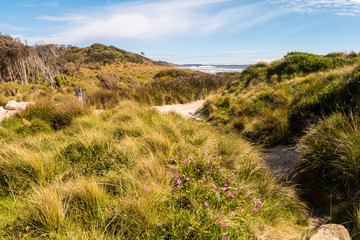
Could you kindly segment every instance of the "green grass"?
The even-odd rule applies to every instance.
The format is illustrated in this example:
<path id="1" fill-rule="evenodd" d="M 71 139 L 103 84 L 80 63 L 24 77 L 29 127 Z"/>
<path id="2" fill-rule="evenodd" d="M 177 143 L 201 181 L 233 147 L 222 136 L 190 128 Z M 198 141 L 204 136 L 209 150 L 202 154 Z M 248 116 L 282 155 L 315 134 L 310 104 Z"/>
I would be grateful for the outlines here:
<path id="1" fill-rule="evenodd" d="M 263 165 L 260 150 L 235 135 L 221 135 L 207 124 L 186 120 L 175 114 L 162 116 L 147 108 L 142 107 L 135 102 L 121 101 L 116 108 L 98 115 L 89 114 L 74 117 L 70 124 L 64 128 L 33 134 L 33 136 L 17 135 L 2 140 L 3 147 L 0 154 L 0 220 L 0 235 L 4 238 L 28 239 L 41 238 L 64 239 L 156 239 L 232 239 L 236 238 L 255 239 L 260 236 L 268 238 L 288 239 L 296 236 L 300 238 L 306 231 L 305 207 L 297 198 L 293 188 L 277 182 Z M 27 111 L 27 117 L 39 110 L 39 106 Z M 43 107 L 45 116 L 48 110 Z M 7 131 L 15 131 L 11 128 Z"/>
<path id="2" fill-rule="evenodd" d="M 301 161 L 297 163 L 297 177 L 303 190 L 304 198 L 314 205 L 328 209 L 329 213 L 333 218 L 333 222 L 343 223 L 347 223 L 347 227 L 352 231 L 356 240 L 360 235 L 360 231 L 358 222 L 359 186 L 360 137 L 360 125 L 359 112 L 355 112 L 336 112 L 330 116 L 319 121 L 317 125 L 310 128 L 300 142 L 301 146 Z"/>

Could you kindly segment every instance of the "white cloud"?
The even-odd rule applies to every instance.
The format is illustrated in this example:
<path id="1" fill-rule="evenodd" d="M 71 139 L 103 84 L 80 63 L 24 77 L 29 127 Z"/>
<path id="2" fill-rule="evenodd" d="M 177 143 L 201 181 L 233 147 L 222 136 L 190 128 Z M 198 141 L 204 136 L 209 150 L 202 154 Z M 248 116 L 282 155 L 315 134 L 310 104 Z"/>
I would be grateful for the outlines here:
<path id="1" fill-rule="evenodd" d="M 78 21 L 90 19 L 86 16 L 82 15 L 71 14 L 67 14 L 69 15 L 59 16 L 61 17 L 47 16 L 40 16 L 36 18 L 39 19 L 49 21 Z"/>
<path id="2" fill-rule="evenodd" d="M 321 13 L 326 12 L 344 16 L 360 16 L 360 0 L 276 0 L 271 2 L 274 4 L 281 4 L 287 6 L 290 10 L 295 12 L 314 13 Z"/>
<path id="3" fill-rule="evenodd" d="M 6 30 L 13 31 L 27 31 L 28 29 L 23 28 L 11 25 L 5 24 L 4 24 L 0 22 L 0 28 L 2 28 Z"/>
<path id="4" fill-rule="evenodd" d="M 38 18 L 49 21 L 72 21 L 72 23 L 58 33 L 50 36 L 31 39 L 35 41 L 41 39 L 47 42 L 54 42 L 75 44 L 81 42 L 112 40 L 116 40 L 128 38 L 139 39 L 147 39 L 164 37 L 211 34 L 224 28 L 240 29 L 264 22 L 281 14 L 280 12 L 267 13 L 264 3 L 260 3 L 241 6 L 238 1 L 226 0 L 155 0 L 151 1 L 140 1 L 117 4 L 82 15 L 65 15 L 60 17 L 44 16 Z M 76 20 L 84 20 L 87 16 L 88 20 L 80 22 Z M 228 7 L 224 7 L 221 3 L 226 3 Z"/>

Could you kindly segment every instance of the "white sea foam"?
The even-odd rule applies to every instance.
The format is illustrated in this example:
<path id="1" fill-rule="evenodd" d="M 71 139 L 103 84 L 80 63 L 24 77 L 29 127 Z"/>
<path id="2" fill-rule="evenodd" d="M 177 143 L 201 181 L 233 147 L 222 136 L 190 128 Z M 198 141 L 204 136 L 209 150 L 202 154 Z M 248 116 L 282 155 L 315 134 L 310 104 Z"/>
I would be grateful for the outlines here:
<path id="1" fill-rule="evenodd" d="M 219 72 L 240 72 L 244 70 L 247 66 L 241 65 L 182 65 L 184 66 L 179 66 L 179 68 L 191 69 L 191 70 L 204 72 L 206 73 L 215 74 Z"/>

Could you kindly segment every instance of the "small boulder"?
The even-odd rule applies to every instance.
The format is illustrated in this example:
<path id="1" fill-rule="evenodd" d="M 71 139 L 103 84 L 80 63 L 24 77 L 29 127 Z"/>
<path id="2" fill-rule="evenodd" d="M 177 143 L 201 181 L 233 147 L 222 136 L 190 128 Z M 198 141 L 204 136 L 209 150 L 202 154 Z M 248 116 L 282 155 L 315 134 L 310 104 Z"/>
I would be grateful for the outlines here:
<path id="1" fill-rule="evenodd" d="M 310 239 L 311 240 L 351 240 L 351 238 L 348 231 L 344 226 L 336 224 L 328 224 L 321 226 L 317 231 Z"/>
<path id="2" fill-rule="evenodd" d="M 15 101 L 10 101 L 6 104 L 5 109 L 8 110 L 15 110 L 19 108 L 20 106 L 20 104 Z"/>
<path id="3" fill-rule="evenodd" d="M 31 104 L 35 104 L 32 102 L 19 102 L 19 103 L 15 101 L 10 101 L 6 104 L 5 109 L 8 110 L 12 110 L 21 111 L 25 110 L 28 105 Z"/>

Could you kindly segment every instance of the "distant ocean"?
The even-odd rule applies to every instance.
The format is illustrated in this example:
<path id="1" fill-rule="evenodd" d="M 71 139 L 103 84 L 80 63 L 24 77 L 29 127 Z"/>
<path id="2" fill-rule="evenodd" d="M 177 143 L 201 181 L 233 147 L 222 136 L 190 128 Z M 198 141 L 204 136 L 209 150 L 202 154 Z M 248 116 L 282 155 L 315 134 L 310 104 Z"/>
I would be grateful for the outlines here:
<path id="1" fill-rule="evenodd" d="M 250 65 L 211 65 L 193 64 L 186 64 L 182 65 L 179 65 L 175 67 L 189 69 L 203 72 L 213 74 L 220 72 L 242 72 L 245 68 L 249 66 Z"/>

